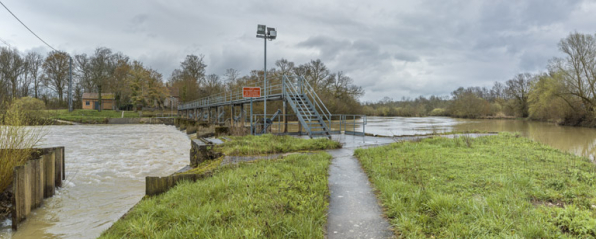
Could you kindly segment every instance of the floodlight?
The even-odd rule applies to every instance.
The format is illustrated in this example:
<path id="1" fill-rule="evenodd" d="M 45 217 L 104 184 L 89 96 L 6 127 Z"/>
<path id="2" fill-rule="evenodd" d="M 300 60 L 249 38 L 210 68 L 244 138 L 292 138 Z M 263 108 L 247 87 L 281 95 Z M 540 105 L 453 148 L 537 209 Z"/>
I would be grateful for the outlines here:
<path id="1" fill-rule="evenodd" d="M 268 36 L 268 38 L 272 40 L 275 39 L 276 39 L 277 33 L 275 29 L 276 28 L 267 28 Z"/>
<path id="2" fill-rule="evenodd" d="M 258 27 L 257 34 L 261 35 L 265 35 L 265 31 L 266 27 L 265 25 L 258 25 Z"/>

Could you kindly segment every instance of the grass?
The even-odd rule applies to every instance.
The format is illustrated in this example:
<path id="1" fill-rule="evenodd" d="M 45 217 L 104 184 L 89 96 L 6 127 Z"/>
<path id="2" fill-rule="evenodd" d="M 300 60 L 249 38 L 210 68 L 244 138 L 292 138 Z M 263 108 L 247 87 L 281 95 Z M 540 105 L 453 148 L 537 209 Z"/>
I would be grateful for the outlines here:
<path id="1" fill-rule="evenodd" d="M 48 110 L 51 119 L 56 119 L 76 122 L 85 123 L 107 123 L 108 118 L 122 118 L 122 111 L 118 112 L 113 110 L 103 110 L 100 112 L 96 110 L 91 110 L 79 109 L 69 112 L 65 109 L 63 110 Z M 139 114 L 135 112 L 129 111 L 124 111 L 124 118 L 138 118 Z"/>
<path id="2" fill-rule="evenodd" d="M 48 113 L 51 119 L 56 119 L 76 122 L 85 123 L 107 123 L 109 118 L 122 118 L 122 112 L 124 112 L 124 118 L 154 117 L 169 116 L 171 111 L 157 111 L 153 112 L 149 111 L 143 111 L 142 116 L 138 113 L 140 112 L 126 111 L 103 110 L 100 112 L 96 110 L 80 109 L 74 110 L 70 112 L 66 109 L 62 109 L 58 110 L 47 110 Z"/>
<path id="3" fill-rule="evenodd" d="M 503 134 L 478 138 L 462 137 L 454 139 L 438 138 L 427 139 L 420 142 L 404 142 L 376 148 L 360 149 L 355 151 L 376 189 L 387 216 L 400 235 L 407 238 L 596 238 L 596 166 L 587 159 L 565 153 L 515 134 Z"/>
<path id="4" fill-rule="evenodd" d="M 269 154 L 293 152 L 301 151 L 333 149 L 342 147 L 340 143 L 326 138 L 306 139 L 298 138 L 286 135 L 282 136 L 268 134 L 258 136 L 252 136 L 252 135 L 237 137 L 229 137 L 232 141 L 227 141 L 223 144 L 216 146 L 216 150 L 220 151 L 226 155 L 242 156 L 251 155 Z"/>
<path id="5" fill-rule="evenodd" d="M 291 155 L 279 160 L 266 160 L 234 166 L 227 166 L 216 170 L 213 176 L 193 183 L 185 181 L 162 195 L 145 198 L 124 217 L 102 234 L 101 238 L 273 238 L 324 238 L 329 193 L 327 172 L 331 157 L 328 153 L 322 153 L 303 155 Z"/>
<path id="6" fill-rule="evenodd" d="M 212 160 L 207 160 L 201 163 L 196 167 L 185 172 L 179 173 L 180 175 L 185 174 L 203 174 L 208 172 L 212 172 L 218 168 L 222 161 L 223 161 L 224 157 L 219 157 L 219 158 Z"/>

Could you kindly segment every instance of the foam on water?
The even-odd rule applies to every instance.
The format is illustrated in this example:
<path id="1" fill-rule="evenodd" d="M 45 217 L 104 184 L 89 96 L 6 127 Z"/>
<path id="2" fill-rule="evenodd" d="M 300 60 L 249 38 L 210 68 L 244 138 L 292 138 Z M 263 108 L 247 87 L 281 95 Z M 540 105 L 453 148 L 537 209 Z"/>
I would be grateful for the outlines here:
<path id="1" fill-rule="evenodd" d="M 44 205 L 36 210 L 20 227 L 16 233 L 10 232 L 10 225 L 0 227 L 0 237 L 29 238 L 59 237 L 64 238 L 95 238 L 126 212 L 144 196 L 145 176 L 164 176 L 172 173 L 188 164 L 190 145 L 188 137 L 172 126 L 154 125 L 78 125 L 76 126 L 54 126 L 46 127 L 48 132 L 42 143 L 43 147 L 58 146 L 65 146 L 66 180 L 55 196 L 44 201 Z"/>

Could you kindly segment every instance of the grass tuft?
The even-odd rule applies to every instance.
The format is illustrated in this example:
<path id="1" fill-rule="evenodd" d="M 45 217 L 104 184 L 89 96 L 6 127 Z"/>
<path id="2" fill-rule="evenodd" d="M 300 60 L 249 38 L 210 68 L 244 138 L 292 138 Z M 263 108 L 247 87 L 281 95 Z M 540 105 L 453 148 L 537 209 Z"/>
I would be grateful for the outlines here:
<path id="1" fill-rule="evenodd" d="M 257 136 L 250 135 L 239 137 L 228 137 L 232 140 L 217 146 L 216 149 L 226 155 L 233 156 L 243 156 L 252 155 L 269 154 L 293 152 L 313 150 L 322 150 L 340 148 L 341 144 L 339 142 L 324 138 L 308 139 L 298 138 L 286 135 L 282 136 L 269 134 Z"/>

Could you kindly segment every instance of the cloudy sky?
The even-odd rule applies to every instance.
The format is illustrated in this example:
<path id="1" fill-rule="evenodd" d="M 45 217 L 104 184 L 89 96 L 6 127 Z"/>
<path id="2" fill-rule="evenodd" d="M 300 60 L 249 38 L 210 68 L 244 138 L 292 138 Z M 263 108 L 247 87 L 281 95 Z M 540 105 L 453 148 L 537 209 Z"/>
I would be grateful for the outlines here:
<path id="1" fill-rule="evenodd" d="M 268 43 L 268 66 L 273 67 L 276 59 L 285 58 L 301 65 L 312 59 L 320 59 L 333 71 L 343 71 L 365 89 L 364 101 L 375 101 L 387 96 L 394 98 L 440 95 L 446 95 L 460 86 L 491 86 L 494 81 L 504 81 L 513 77 L 516 73 L 544 71 L 549 59 L 560 55 L 556 44 L 572 31 L 595 34 L 596 2 L 571 0 L 491 1 L 458 0 L 448 1 L 364 1 L 358 0 L 254 1 L 240 0 L 228 1 L 186 0 L 166 1 L 128 0 L 75 1 L 69 0 L 0 0 L 36 33 L 55 48 L 73 54 L 92 53 L 96 47 L 104 46 L 123 53 L 159 71 L 167 78 L 188 54 L 205 55 L 208 74 L 223 74 L 227 68 L 237 69 L 243 74 L 263 67 L 263 40 L 255 37 L 257 24 L 265 24 L 278 29 L 278 39 Z M 0 8 L 0 39 L 22 51 L 49 52 L 48 48 L 30 33 L 5 10 Z"/>

